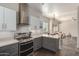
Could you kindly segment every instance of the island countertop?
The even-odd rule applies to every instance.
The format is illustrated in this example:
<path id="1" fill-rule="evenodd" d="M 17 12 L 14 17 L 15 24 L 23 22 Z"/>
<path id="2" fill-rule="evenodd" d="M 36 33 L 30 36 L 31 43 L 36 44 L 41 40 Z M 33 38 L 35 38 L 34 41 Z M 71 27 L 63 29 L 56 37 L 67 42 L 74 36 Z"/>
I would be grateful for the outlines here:
<path id="1" fill-rule="evenodd" d="M 61 37 L 58 35 L 50 35 L 44 34 L 41 36 L 46 37 L 47 37 L 59 39 Z"/>

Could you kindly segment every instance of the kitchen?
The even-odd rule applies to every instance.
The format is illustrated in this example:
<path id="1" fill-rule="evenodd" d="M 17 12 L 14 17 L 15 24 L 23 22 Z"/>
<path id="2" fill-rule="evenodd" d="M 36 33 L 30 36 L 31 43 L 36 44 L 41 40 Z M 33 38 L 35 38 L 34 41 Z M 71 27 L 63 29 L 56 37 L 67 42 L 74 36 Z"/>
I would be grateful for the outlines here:
<path id="1" fill-rule="evenodd" d="M 66 36 L 70 37 L 71 39 L 71 35 L 72 33 L 75 37 L 78 36 L 78 29 L 76 30 L 71 31 L 72 29 L 76 28 L 77 28 L 77 23 L 79 22 L 74 20 L 75 22 L 75 24 L 72 20 L 73 23 L 73 25 L 72 24 L 72 23 L 68 23 L 70 24 L 73 26 L 74 26 L 75 27 L 71 29 L 71 28 L 68 27 L 69 25 L 66 26 L 67 28 L 64 27 L 63 24 L 66 25 L 64 22 L 61 24 L 61 21 L 57 20 L 57 15 L 55 15 L 55 10 L 53 16 L 51 16 L 52 9 L 49 10 L 49 11 L 44 7 L 48 6 L 47 4 L 39 3 L 36 4 L 32 3 L 26 4 L 28 3 L 3 3 L 1 4 L 0 5 L 0 55 L 3 56 L 38 56 L 42 55 L 46 56 L 46 55 L 50 56 L 54 56 L 57 53 L 61 54 L 61 52 L 63 48 L 63 44 L 62 39 L 66 38 Z M 41 52 L 41 53 L 38 51 L 42 50 L 40 49 L 48 51 L 48 53 Z M 70 30 L 67 34 L 67 35 L 65 34 L 66 30 L 69 28 Z M 64 15 L 63 17 L 60 16 L 59 18 L 63 19 Z M 51 14 L 46 14 L 46 12 L 48 12 Z M 75 5 L 75 6 L 79 6 L 77 5 L 79 4 Z M 75 15 L 73 12 L 74 15 L 70 15 L 73 16 Z M 75 11 L 76 15 L 77 15 L 77 14 Z M 73 17 L 74 19 L 76 18 L 74 17 Z M 76 45 L 77 47 L 79 46 L 77 45 Z M 51 52 L 52 54 L 49 53 Z M 47 16 L 49 17 L 46 17 Z M 78 45 L 78 42 L 77 43 Z"/>

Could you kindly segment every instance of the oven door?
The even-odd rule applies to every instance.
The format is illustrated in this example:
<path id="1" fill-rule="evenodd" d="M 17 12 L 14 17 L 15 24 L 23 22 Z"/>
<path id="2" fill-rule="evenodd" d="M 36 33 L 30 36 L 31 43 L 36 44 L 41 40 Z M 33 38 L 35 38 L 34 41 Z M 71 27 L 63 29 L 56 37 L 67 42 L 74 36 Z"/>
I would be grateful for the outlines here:
<path id="1" fill-rule="evenodd" d="M 23 56 L 29 55 L 29 54 L 33 52 L 33 41 L 31 40 L 32 41 L 25 42 L 20 44 L 20 55 Z"/>

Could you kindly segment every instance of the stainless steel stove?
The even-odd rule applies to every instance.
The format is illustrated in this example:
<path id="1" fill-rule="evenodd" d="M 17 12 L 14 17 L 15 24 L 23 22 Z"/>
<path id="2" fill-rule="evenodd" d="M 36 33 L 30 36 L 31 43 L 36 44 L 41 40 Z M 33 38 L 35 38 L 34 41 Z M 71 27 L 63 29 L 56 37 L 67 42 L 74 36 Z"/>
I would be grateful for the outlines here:
<path id="1" fill-rule="evenodd" d="M 16 36 L 16 38 L 19 42 L 19 55 L 22 56 L 30 56 L 31 55 L 32 57 L 33 53 L 33 40 L 30 40 L 31 36 L 27 35 L 25 34 L 27 33 L 23 33 L 21 34 L 20 32 L 20 35 Z"/>

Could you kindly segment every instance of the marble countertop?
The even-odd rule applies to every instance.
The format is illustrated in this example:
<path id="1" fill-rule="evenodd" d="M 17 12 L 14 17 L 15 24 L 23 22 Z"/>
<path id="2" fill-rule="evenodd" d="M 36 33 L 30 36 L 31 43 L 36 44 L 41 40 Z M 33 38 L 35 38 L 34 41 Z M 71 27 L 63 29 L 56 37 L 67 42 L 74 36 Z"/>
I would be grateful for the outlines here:
<path id="1" fill-rule="evenodd" d="M 4 39 L 0 39 L 0 47 L 12 44 L 20 42 L 15 39 L 7 38 Z"/>
<path id="2" fill-rule="evenodd" d="M 53 35 L 42 34 L 37 35 L 31 36 L 33 37 L 25 40 L 22 40 L 21 43 L 24 42 L 26 42 L 34 39 L 40 37 L 47 37 L 59 39 L 59 36 L 57 35 L 51 36 Z"/>
<path id="3" fill-rule="evenodd" d="M 47 37 L 59 39 L 61 37 L 58 35 L 50 35 L 44 34 L 41 36 Z"/>
<path id="4" fill-rule="evenodd" d="M 10 38 L 3 38 L 5 39 L 0 39 L 0 47 L 12 44 L 19 42 L 18 40 Z M 32 40 L 36 38 L 40 37 L 44 36 L 42 37 L 47 37 L 54 38 L 58 39 L 60 37 L 57 35 L 53 35 L 55 36 L 44 34 L 39 34 L 37 35 L 33 35 L 32 38 L 29 38 L 25 40 L 20 41 L 22 42 L 26 42 Z"/>

